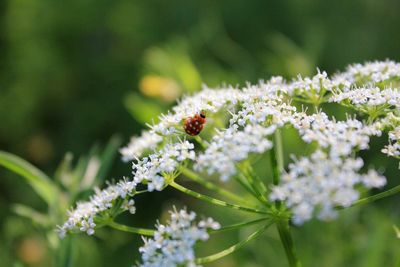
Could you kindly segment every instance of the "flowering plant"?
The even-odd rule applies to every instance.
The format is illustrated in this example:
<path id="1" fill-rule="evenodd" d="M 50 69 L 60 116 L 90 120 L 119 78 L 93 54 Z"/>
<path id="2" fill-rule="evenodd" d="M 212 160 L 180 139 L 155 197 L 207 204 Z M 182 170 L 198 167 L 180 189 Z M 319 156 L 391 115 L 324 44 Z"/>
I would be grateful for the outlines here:
<path id="1" fill-rule="evenodd" d="M 290 265 L 301 266 L 290 232 L 292 226 L 299 226 L 314 218 L 321 220 L 331 220 L 337 217 L 340 210 L 369 203 L 400 192 L 400 185 L 374 195 L 366 196 L 368 189 L 378 188 L 384 190 L 387 180 L 381 171 L 365 166 L 359 152 L 368 149 L 371 137 L 388 134 L 388 144 L 380 150 L 388 156 L 400 159 L 400 64 L 390 61 L 361 64 L 349 66 L 345 72 L 328 77 L 327 73 L 319 71 L 314 77 L 298 77 L 290 82 L 278 77 L 242 88 L 228 87 L 215 89 L 205 88 L 199 93 L 185 97 L 168 113 L 163 115 L 138 137 L 133 137 L 128 145 L 120 150 L 123 160 L 132 164 L 132 175 L 102 189 L 96 189 L 89 201 L 79 202 L 68 213 L 68 217 L 64 224 L 58 226 L 58 233 L 62 237 L 69 233 L 84 232 L 92 236 L 98 227 L 108 226 L 120 230 L 147 236 L 141 249 L 142 259 L 138 266 L 196 266 L 217 260 L 234 252 L 262 234 L 271 225 L 276 225 Z M 135 201 L 136 195 L 154 191 L 163 191 L 168 186 L 208 204 L 255 215 L 251 220 L 238 222 L 233 225 L 221 225 L 209 217 L 196 222 L 196 214 L 185 209 L 172 211 L 170 220 L 165 224 L 158 223 L 155 229 L 138 228 L 116 223 L 115 218 L 124 211 L 136 214 Z M 215 254 L 198 258 L 194 251 L 196 242 L 207 240 L 212 233 L 242 228 L 254 224 L 260 225 L 259 229 L 240 242 Z M 292 155 L 290 162 L 284 162 L 282 133 L 287 129 L 294 129 L 309 149 L 301 155 Z M 197 192 L 184 186 L 181 181 L 185 176 L 219 196 L 215 197 Z M 345 107 L 348 112 L 345 120 L 329 116 L 325 108 L 327 104 Z M 267 169 L 273 179 L 267 179 L 255 171 L 254 164 L 261 160 L 268 160 Z M 239 184 L 248 193 L 239 195 L 220 186 L 219 182 Z M 205 120 L 195 121 L 201 116 Z"/>

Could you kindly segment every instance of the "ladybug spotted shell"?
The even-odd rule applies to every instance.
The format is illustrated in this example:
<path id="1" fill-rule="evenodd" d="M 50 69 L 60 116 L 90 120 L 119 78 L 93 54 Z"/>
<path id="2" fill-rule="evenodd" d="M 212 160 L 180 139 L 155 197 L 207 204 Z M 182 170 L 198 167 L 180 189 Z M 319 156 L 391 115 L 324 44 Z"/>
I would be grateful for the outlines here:
<path id="1" fill-rule="evenodd" d="M 195 116 L 187 118 L 184 123 L 184 125 L 183 127 L 186 133 L 192 136 L 195 136 L 199 134 L 202 130 L 206 121 L 206 117 L 204 112 L 200 112 L 202 113 L 197 113 Z"/>

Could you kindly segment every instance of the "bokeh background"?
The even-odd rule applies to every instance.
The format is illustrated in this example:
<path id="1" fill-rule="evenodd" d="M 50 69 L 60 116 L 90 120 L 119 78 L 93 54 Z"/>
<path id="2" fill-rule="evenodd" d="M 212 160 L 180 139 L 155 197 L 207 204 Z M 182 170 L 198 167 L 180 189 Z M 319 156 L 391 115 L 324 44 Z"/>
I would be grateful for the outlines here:
<path id="1" fill-rule="evenodd" d="M 146 123 L 173 105 L 177 97 L 200 89 L 202 84 L 213 86 L 224 84 L 244 85 L 246 81 L 255 82 L 278 74 L 290 78 L 298 74 L 309 75 L 316 72 L 316 66 L 331 73 L 341 70 L 350 63 L 389 59 L 400 61 L 400 2 L 395 0 L 281 1 L 189 1 L 73 0 L 63 1 L 41 0 L 2 0 L 0 4 L 0 149 L 16 154 L 29 161 L 52 177 L 67 151 L 75 155 L 73 162 L 81 155 L 88 155 L 94 145 L 104 147 L 113 134 L 118 134 L 122 143 L 127 143 L 131 135 L 140 133 Z M 294 232 L 300 256 L 305 266 L 393 266 L 400 260 L 400 240 L 396 239 L 392 224 L 400 225 L 399 212 L 393 204 L 397 197 L 370 206 L 366 209 L 349 212 L 333 223 L 310 222 Z M 22 203 L 45 213 L 46 205 L 20 177 L 0 168 L 0 266 L 52 266 L 52 253 L 43 227 L 15 213 L 15 203 Z M 73 266 L 131 266 L 138 258 L 137 249 L 141 242 L 139 237 L 105 230 L 95 237 L 77 236 Z M 251 244 L 248 248 L 210 266 L 286 266 L 282 248 L 275 234 L 272 230 L 263 238 Z M 127 223 L 140 226 L 152 225 L 170 203 L 184 203 L 191 208 L 201 212 L 202 208 L 193 201 L 166 189 L 162 194 L 151 194 L 138 200 L 138 214 L 132 219 L 126 218 Z M 130 166 L 121 162 L 117 155 L 106 178 L 110 180 L 130 174 Z M 209 252 L 214 252 L 246 236 L 245 231 L 215 240 Z M 384 157 L 376 156 L 382 143 L 378 140 L 366 157 L 378 166 L 387 164 Z M 386 167 L 393 178 L 398 178 L 396 162 L 390 162 Z"/>

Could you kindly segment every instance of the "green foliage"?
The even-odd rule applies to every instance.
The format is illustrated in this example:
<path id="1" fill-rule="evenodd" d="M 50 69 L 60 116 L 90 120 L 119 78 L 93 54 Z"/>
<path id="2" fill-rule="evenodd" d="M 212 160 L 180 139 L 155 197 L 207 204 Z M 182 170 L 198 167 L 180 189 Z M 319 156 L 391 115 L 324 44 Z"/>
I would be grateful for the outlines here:
<path id="1" fill-rule="evenodd" d="M 49 254 L 46 256 L 52 257 L 53 265 L 63 267 L 75 266 L 76 256 L 75 258 L 74 247 L 78 246 L 77 240 L 69 237 L 60 240 L 55 231 L 55 225 L 62 223 L 65 217 L 65 211 L 70 207 L 75 204 L 77 198 L 92 191 L 94 187 L 101 185 L 109 171 L 117 151 L 121 144 L 121 139 L 114 135 L 102 151 L 96 145 L 91 151 L 88 156 L 80 158 L 76 166 L 73 166 L 72 161 L 73 158 L 71 153 L 67 153 L 59 165 L 53 179 L 50 178 L 41 171 L 29 163 L 15 155 L 5 152 L 0 151 L 0 165 L 21 176 L 45 202 L 47 207 L 47 212 L 41 212 L 30 206 L 22 204 L 13 204 L 12 209 L 16 214 L 29 220 L 36 226 L 43 239 L 46 237 Z"/>
<path id="2" fill-rule="evenodd" d="M 314 65 L 332 73 L 351 62 L 390 58 L 400 62 L 400 37 L 398 33 L 400 1 L 377 1 L 260 1 L 140 1 L 118 0 L 113 1 L 73 0 L 61 2 L 44 0 L 5 0 L 0 3 L 0 151 L 0 164 L 22 176 L 40 197 L 39 201 L 24 184 L 9 172 L 0 169 L 0 266 L 55 266 L 45 259 L 40 264 L 24 261 L 18 252 L 24 239 L 33 235 L 47 236 L 49 244 L 56 247 L 58 240 L 54 233 L 54 225 L 63 218 L 65 209 L 76 199 L 85 197 L 92 186 L 100 185 L 107 179 L 129 174 L 129 167 L 114 166 L 113 177 L 106 176 L 117 143 L 102 151 L 94 150 L 76 164 L 71 154 L 64 155 L 67 150 L 76 155 L 84 155 L 95 140 L 104 143 L 114 133 L 121 133 L 126 143 L 130 134 L 139 133 L 143 125 L 171 106 L 174 100 L 167 100 L 162 96 L 148 96 L 140 88 L 141 81 L 148 76 L 160 77 L 177 85 L 179 95 L 198 90 L 202 82 L 213 87 L 222 83 L 239 84 L 281 74 L 288 77 L 299 73 L 306 74 L 315 73 Z M 375 248 L 366 246 L 358 250 L 360 243 L 368 243 L 365 233 L 374 232 L 379 226 L 378 222 L 392 221 L 399 227 L 398 217 L 390 218 L 378 212 L 372 212 L 367 214 L 373 225 L 350 228 L 346 222 L 341 221 L 326 225 L 311 223 L 306 230 L 297 231 L 295 237 L 303 240 L 302 254 L 306 266 L 315 266 L 315 253 L 321 266 L 365 266 L 364 255 L 370 255 Z M 106 241 L 101 236 L 96 241 L 84 240 L 74 249 L 82 266 L 129 266 L 134 261 L 140 240 L 116 234 Z M 278 244 L 266 246 L 261 239 L 235 258 L 219 261 L 213 266 L 248 266 L 247 259 L 255 260 L 257 266 L 280 266 Z M 157 213 L 173 199 L 179 199 L 177 195 L 167 194 L 160 196 L 142 197 L 146 212 L 140 214 L 141 222 L 155 218 Z M 399 239 L 389 239 L 397 233 L 385 226 L 385 232 L 377 231 L 375 238 L 384 241 L 383 235 L 390 240 L 386 247 L 389 254 L 400 246 Z M 303 147 L 295 134 L 283 132 L 284 147 L 299 152 Z M 83 181 L 83 177 L 89 165 L 93 166 L 102 161 L 96 176 Z M 393 176 L 397 175 L 397 163 L 389 162 L 386 171 Z M 371 152 L 369 163 L 378 165 L 385 160 Z M 389 209 L 398 214 L 389 202 L 377 204 L 378 209 Z M 235 241 L 239 236 L 231 235 L 218 241 L 228 247 L 227 241 Z M 256 170 L 262 170 L 267 158 L 261 160 Z M 279 237 L 267 231 L 269 241 Z M 343 110 L 332 110 L 332 114 L 343 114 Z M 32 162 L 45 172 L 39 170 L 26 161 Z M 49 210 L 49 203 L 59 207 Z M 55 173 L 48 177 L 43 173 Z M 63 199 L 68 191 L 68 200 Z M 126 255 L 117 258 L 117 253 Z M 360 260 L 351 261 L 352 256 Z M 336 254 L 334 248 L 341 248 Z"/>
<path id="3" fill-rule="evenodd" d="M 55 185 L 51 181 L 45 174 L 29 163 L 22 159 L 16 156 L 6 152 L 0 150 L 0 165 L 20 175 L 26 179 L 26 180 L 32 187 L 41 198 L 48 204 L 54 203 L 57 193 Z"/>

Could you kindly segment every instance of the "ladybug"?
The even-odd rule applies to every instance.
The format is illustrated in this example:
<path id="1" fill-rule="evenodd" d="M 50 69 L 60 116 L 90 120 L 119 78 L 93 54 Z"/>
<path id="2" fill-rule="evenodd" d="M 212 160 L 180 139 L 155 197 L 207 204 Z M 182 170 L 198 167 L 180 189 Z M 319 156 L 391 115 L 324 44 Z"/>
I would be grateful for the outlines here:
<path id="1" fill-rule="evenodd" d="M 184 123 L 183 127 L 186 133 L 192 136 L 195 136 L 199 134 L 202 130 L 206 121 L 206 115 L 204 111 L 199 112 L 201 113 L 197 113 L 192 117 L 190 117 L 186 118 Z"/>

